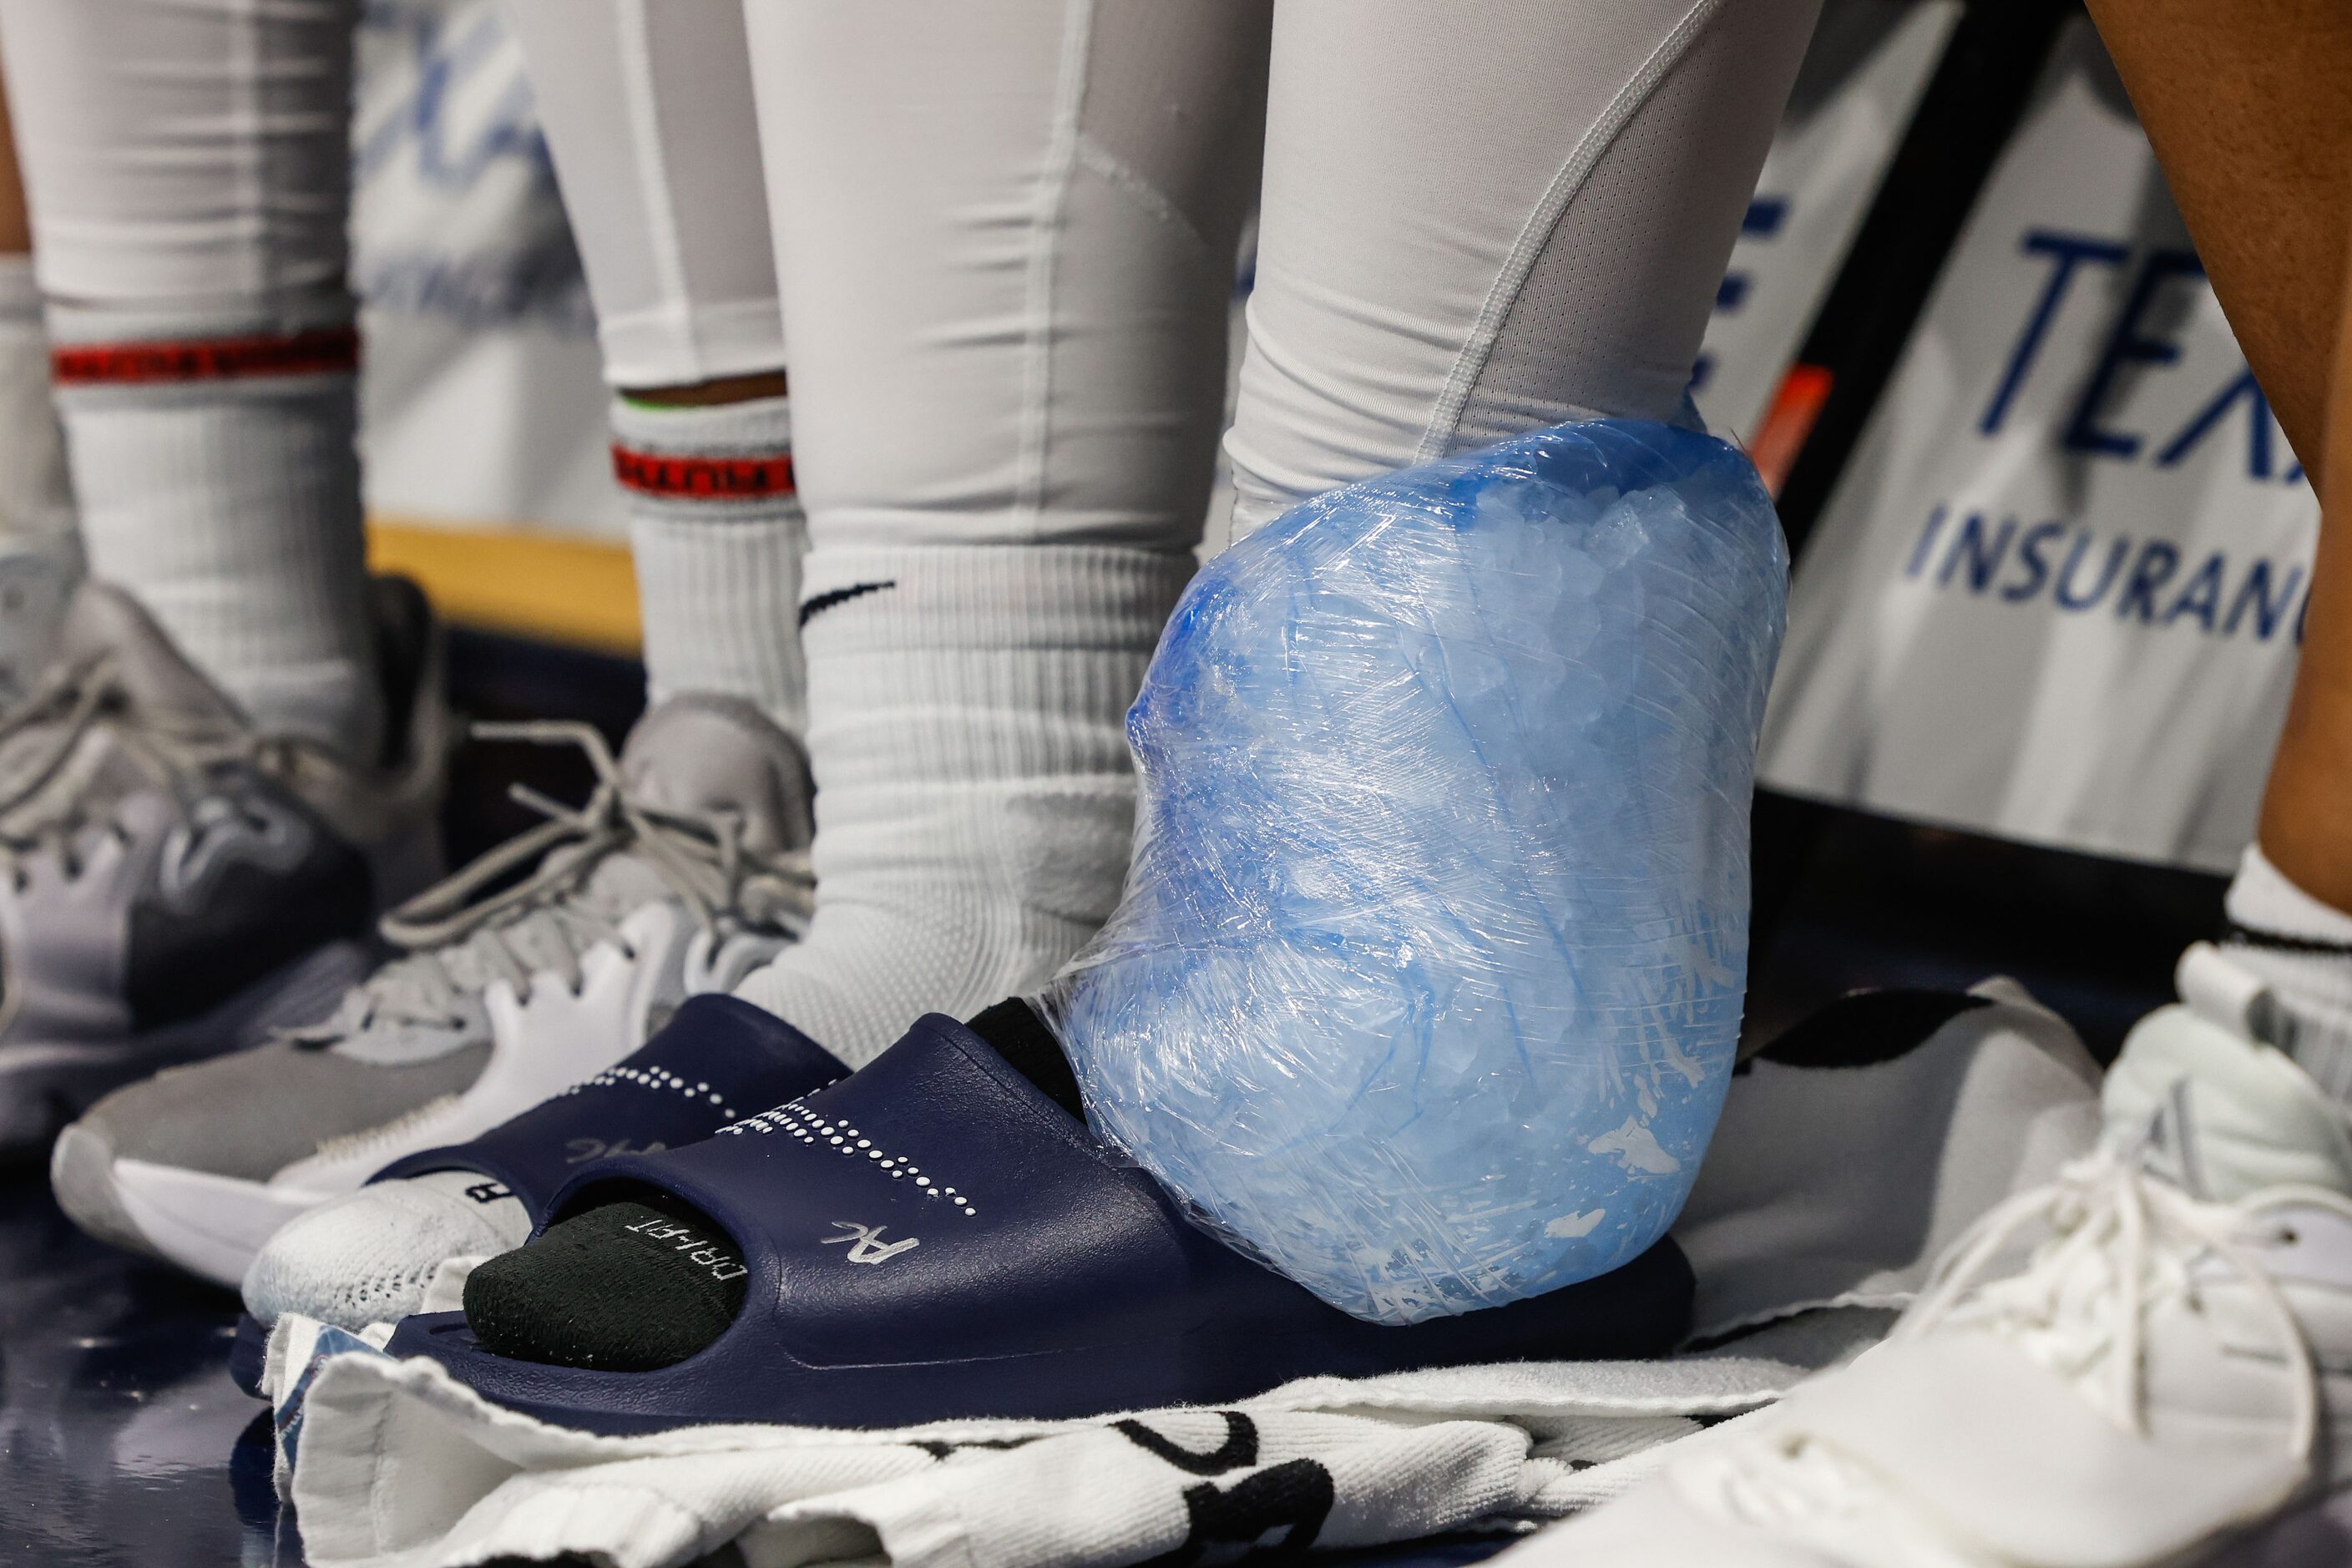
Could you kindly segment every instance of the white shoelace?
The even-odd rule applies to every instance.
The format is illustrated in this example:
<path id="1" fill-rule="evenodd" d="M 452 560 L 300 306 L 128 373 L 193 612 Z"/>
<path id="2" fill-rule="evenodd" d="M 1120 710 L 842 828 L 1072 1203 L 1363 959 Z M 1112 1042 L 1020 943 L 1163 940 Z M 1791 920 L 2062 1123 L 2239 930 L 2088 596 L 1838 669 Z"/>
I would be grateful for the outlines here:
<path id="1" fill-rule="evenodd" d="M 796 931 L 813 910 L 814 879 L 805 850 L 763 855 L 745 847 L 741 817 L 730 812 L 677 811 L 631 795 L 604 736 L 589 725 L 562 721 L 476 726 L 480 738 L 579 746 L 600 780 L 588 804 L 575 810 L 517 784 L 510 795 L 549 820 L 507 842 L 383 917 L 381 932 L 407 953 L 360 985 L 332 1018 L 289 1037 L 320 1045 L 387 1025 L 462 1032 L 470 1023 L 470 999 L 488 980 L 502 979 L 527 994 L 534 973 L 554 973 L 575 993 L 583 984 L 578 963 L 596 943 L 611 942 L 634 959 L 619 930 L 629 910 L 600 890 L 593 874 L 623 853 L 648 868 L 716 942 L 730 926 Z"/>
<path id="2" fill-rule="evenodd" d="M 2145 1331 L 2150 1313 L 2176 1300 L 2196 1302 L 2200 1260 L 2215 1258 L 2246 1283 L 2275 1331 L 2294 1395 L 2287 1444 L 2300 1475 L 2307 1475 L 2323 1412 L 2318 1368 L 2290 1304 L 2270 1274 L 2244 1248 L 2246 1239 L 2276 1239 L 2277 1228 L 2229 1205 L 2200 1201 L 2142 1168 L 2133 1151 L 2101 1151 L 2065 1167 L 2051 1184 L 2009 1200 L 1987 1214 L 1944 1255 L 1923 1293 L 1888 1337 L 1891 1345 L 1963 1327 L 1994 1333 L 2068 1382 L 2123 1431 L 2146 1436 Z M 1844 1511 L 1885 1494 L 1885 1483 L 1864 1464 L 1808 1439 L 1801 1428 L 1781 1435 L 1764 1463 L 1738 1463 L 1726 1477 L 1727 1499 L 1742 1517 L 1761 1524 Z M 1985 1275 L 2020 1238 L 2045 1226 L 2050 1233 L 2021 1272 L 1988 1280 Z M 1843 1376 L 1869 1376 L 1866 1361 Z"/>
<path id="3" fill-rule="evenodd" d="M 2144 1336 L 2147 1315 L 2169 1300 L 2197 1298 L 2196 1263 L 2210 1254 L 2243 1279 L 2276 1331 L 2294 1393 L 2290 1443 L 2298 1454 L 2309 1454 L 2323 1410 L 2317 1369 L 2293 1309 L 2263 1267 L 2243 1248 L 2254 1221 L 2234 1206 L 2201 1201 L 2144 1169 L 2133 1152 L 2103 1150 L 2067 1166 L 2050 1185 L 2011 1200 L 1985 1215 L 1941 1260 L 1921 1298 L 1889 1337 L 1895 1342 L 1925 1337 L 1948 1323 L 1993 1330 L 2081 1388 L 2109 1418 L 2133 1436 L 2145 1436 Z M 1987 1268 L 2018 1237 L 2039 1224 L 2053 1232 L 2022 1272 L 1980 1284 Z"/>

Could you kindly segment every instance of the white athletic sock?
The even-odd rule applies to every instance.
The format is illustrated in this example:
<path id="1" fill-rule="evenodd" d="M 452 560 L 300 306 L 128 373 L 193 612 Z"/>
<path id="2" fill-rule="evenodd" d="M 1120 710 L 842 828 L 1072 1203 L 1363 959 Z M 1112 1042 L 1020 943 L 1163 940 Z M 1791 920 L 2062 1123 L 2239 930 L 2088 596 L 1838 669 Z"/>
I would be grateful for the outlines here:
<path id="1" fill-rule="evenodd" d="M 45 659 L 82 562 L 73 498 L 52 391 L 49 348 L 31 258 L 24 256 L 0 256 L 0 694 L 19 691 Z"/>
<path id="2" fill-rule="evenodd" d="M 105 338 L 80 331 L 54 355 L 58 394 L 91 572 L 132 592 L 197 667 L 238 701 L 265 731 L 307 735 L 362 762 L 378 753 L 385 722 L 369 613 L 355 431 L 356 337 L 345 327 L 276 335 Z"/>
<path id="3" fill-rule="evenodd" d="M 1036 988 L 1096 930 L 1116 904 L 1128 860 L 1135 791 L 1122 723 L 1169 611 L 1193 569 L 1191 555 L 1120 547 L 1027 545 L 814 551 L 808 558 L 801 627 L 809 667 L 811 759 L 817 785 L 817 910 L 806 937 L 739 986 L 739 994 L 786 1018 L 854 1067 L 872 1058 L 926 1011 L 967 1017 L 1003 997 Z"/>
<path id="4" fill-rule="evenodd" d="M 2220 944 L 2226 956 L 2262 980 L 2285 1016 L 2267 1031 L 2330 1092 L 2352 1102 L 2352 916 L 2318 901 L 2285 878 L 2254 845 L 2248 847 L 2224 900 L 2231 929 Z"/>
<path id="5" fill-rule="evenodd" d="M 780 397 L 707 407 L 658 406 L 616 397 L 612 415 L 615 477 L 627 496 L 651 701 L 684 691 L 732 695 L 751 701 L 795 739 L 806 731 L 806 686 L 796 623 L 806 527 L 793 483 L 789 399 Z"/>

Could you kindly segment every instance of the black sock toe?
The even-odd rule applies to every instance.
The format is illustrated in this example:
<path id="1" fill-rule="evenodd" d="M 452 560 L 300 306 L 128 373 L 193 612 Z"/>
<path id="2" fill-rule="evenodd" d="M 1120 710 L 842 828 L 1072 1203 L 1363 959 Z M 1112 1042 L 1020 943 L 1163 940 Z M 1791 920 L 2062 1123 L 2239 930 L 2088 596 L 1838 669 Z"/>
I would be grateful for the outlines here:
<path id="1" fill-rule="evenodd" d="M 997 1003 L 970 1020 L 967 1026 L 1035 1088 L 1076 1119 L 1086 1120 L 1078 1083 L 1060 1043 L 1026 1001 L 1017 997 Z"/>
<path id="2" fill-rule="evenodd" d="M 555 1365 L 613 1371 L 649 1371 L 674 1364 L 714 1342 L 733 1321 L 746 1299 L 748 1270 L 730 1238 L 695 1207 L 657 1193 L 642 1199 L 609 1203 L 559 1222 L 529 1246 L 483 1262 L 467 1279 L 463 1301 L 468 1326 L 484 1348 L 502 1356 Z"/>
<path id="3" fill-rule="evenodd" d="M 657 1193 L 604 1205 L 562 1220 L 528 1246 L 481 1263 L 467 1279 L 463 1301 L 468 1326 L 483 1348 L 500 1356 L 553 1365 L 619 1372 L 650 1371 L 677 1363 L 717 1341 L 737 1316 L 746 1298 L 748 1270 L 733 1240 L 699 1211 L 680 1200 Z M 968 1026 L 1011 1066 L 1075 1119 L 1085 1120 L 1077 1082 L 1057 1040 L 1025 1002 L 1013 998 L 985 1010 Z"/>

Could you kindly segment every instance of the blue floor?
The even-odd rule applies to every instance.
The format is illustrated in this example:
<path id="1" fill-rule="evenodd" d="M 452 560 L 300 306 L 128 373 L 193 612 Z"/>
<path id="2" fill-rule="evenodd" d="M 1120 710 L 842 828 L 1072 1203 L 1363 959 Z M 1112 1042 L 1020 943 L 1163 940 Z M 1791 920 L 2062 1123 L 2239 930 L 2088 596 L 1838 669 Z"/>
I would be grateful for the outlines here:
<path id="1" fill-rule="evenodd" d="M 122 1565 L 129 1568 L 206 1568 L 274 1562 L 269 1436 L 263 1406 L 231 1385 L 225 1364 L 237 1304 L 232 1294 L 196 1283 L 163 1266 L 138 1262 L 79 1234 L 55 1207 L 40 1172 L 21 1171 L 0 1182 L 0 1563 Z"/>
<path id="2" fill-rule="evenodd" d="M 260 1405 L 234 1389 L 225 1369 L 236 1299 L 81 1237 L 57 1211 L 39 1170 L 0 1173 L 0 1563 L 84 1568 L 248 1568 L 300 1562 L 294 1531 L 279 1521 L 270 1485 L 271 1437 Z M 1853 986 L 1966 984 L 1997 970 L 2017 975 L 2074 1020 L 2101 1054 L 2111 1053 L 2132 1017 L 2162 999 L 2174 955 L 2219 917 L 2219 879 L 2154 872 L 1844 816 L 1811 822 L 1770 942 L 1759 957 L 1750 1010 L 1757 1032 L 1768 1035 Z M 634 710 L 633 674 L 616 662 L 555 654 L 492 638 L 462 637 L 455 650 L 461 704 L 478 717 L 566 710 L 618 728 Z M 450 830 L 457 847 L 474 849 L 515 826 L 499 795 L 520 764 L 545 790 L 576 785 L 550 756 L 480 747 L 464 761 Z M 1454 1537 L 1326 1560 L 1406 1568 L 1453 1568 L 1492 1553 L 1503 1541 Z"/>

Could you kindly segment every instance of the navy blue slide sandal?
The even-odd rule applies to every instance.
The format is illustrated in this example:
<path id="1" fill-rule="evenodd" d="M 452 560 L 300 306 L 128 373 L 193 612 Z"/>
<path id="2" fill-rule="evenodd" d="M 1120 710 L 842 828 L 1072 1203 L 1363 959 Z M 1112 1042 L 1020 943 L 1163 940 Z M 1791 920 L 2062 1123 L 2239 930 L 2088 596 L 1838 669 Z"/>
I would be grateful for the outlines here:
<path id="1" fill-rule="evenodd" d="M 961 1023 L 934 1014 L 855 1077 L 738 1124 L 693 1147 L 600 1162 L 577 1173 L 548 1206 L 550 1220 L 656 1188 L 697 1207 L 734 1241 L 707 1266 L 749 1270 L 747 1305 L 717 1341 L 675 1365 L 638 1373 L 569 1368 L 498 1356 L 478 1344 L 459 1312 L 404 1319 L 388 1348 L 397 1356 L 427 1355 L 489 1400 L 553 1424 L 617 1435 L 726 1421 L 875 1428 L 975 1416 L 1064 1418 L 1172 1405 L 1231 1402 L 1311 1374 L 1366 1375 L 1454 1363 L 1662 1355 L 1684 1336 L 1693 1284 L 1686 1261 L 1668 1240 L 1606 1276 L 1507 1306 L 1396 1328 L 1349 1318 L 1189 1223 L 1160 1186 L 1036 1089 Z"/>
<path id="2" fill-rule="evenodd" d="M 467 1142 L 416 1152 L 394 1162 L 370 1178 L 371 1184 L 453 1169 L 479 1173 L 516 1195 L 537 1227 L 546 1220 L 549 1203 L 574 1173 L 610 1154 L 674 1149 L 709 1138 L 722 1125 L 832 1083 L 848 1074 L 847 1067 L 783 1020 L 745 1001 L 725 994 L 701 994 L 682 1003 L 667 1024 L 620 1064 L 541 1103 Z M 268 1329 L 249 1315 L 242 1315 L 230 1357 L 230 1374 L 246 1392 L 257 1394 Z"/>

